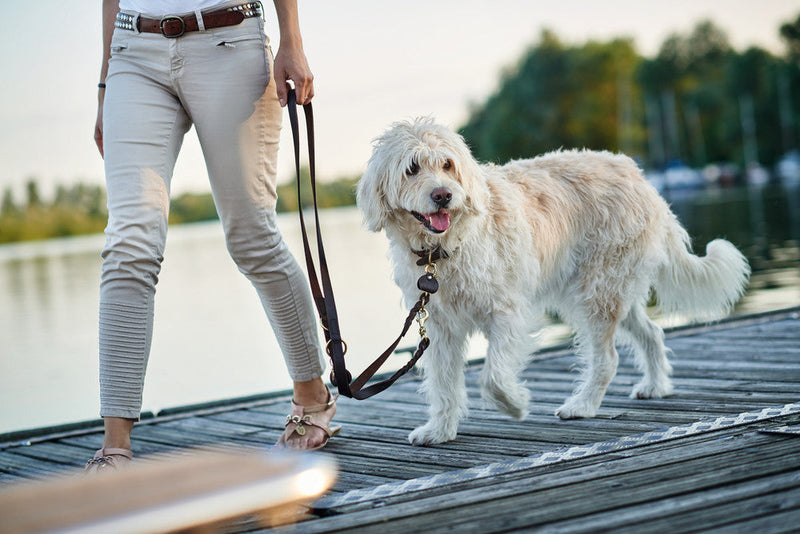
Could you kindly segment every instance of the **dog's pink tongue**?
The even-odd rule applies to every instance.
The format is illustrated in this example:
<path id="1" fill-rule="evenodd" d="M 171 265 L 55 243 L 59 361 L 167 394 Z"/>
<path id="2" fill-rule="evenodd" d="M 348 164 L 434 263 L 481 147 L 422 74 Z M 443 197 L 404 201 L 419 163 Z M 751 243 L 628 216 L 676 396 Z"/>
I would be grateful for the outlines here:
<path id="1" fill-rule="evenodd" d="M 439 211 L 428 215 L 431 226 L 437 230 L 442 232 L 448 229 L 450 225 L 450 218 L 449 213 L 445 210 L 441 210 Z"/>

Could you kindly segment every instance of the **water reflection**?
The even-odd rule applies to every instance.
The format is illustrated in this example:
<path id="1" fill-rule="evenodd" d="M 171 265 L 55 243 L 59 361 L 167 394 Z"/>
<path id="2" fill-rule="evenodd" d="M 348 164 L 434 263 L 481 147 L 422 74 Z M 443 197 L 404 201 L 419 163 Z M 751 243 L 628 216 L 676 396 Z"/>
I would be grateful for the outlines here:
<path id="1" fill-rule="evenodd" d="M 736 313 L 760 311 L 770 308 L 800 305 L 800 186 L 771 183 L 759 186 L 714 187 L 698 190 L 677 190 L 661 192 L 691 235 L 696 253 L 702 254 L 707 243 L 719 236 L 731 240 L 747 257 L 754 272 L 747 295 L 737 307 Z"/>
<path id="2" fill-rule="evenodd" d="M 701 190 L 671 191 L 663 193 L 680 219 L 692 236 L 696 244 L 703 244 L 717 237 L 723 236 L 735 243 L 749 258 L 754 271 L 770 268 L 784 256 L 782 250 L 788 247 L 797 250 L 797 241 L 800 234 L 800 218 L 797 213 L 800 202 L 800 188 L 769 185 L 762 187 L 713 188 Z"/>
<path id="3" fill-rule="evenodd" d="M 95 418 L 97 413 L 97 307 L 102 235 L 0 246 L 0 432 Z M 256 294 L 228 257 L 219 223 L 171 227 L 156 305 L 156 325 L 145 396 L 145 411 L 285 388 L 289 382 L 279 351 L 261 310 Z M 702 255 L 708 242 L 721 236 L 729 239 L 747 255 L 754 271 L 747 294 L 734 313 L 749 313 L 800 305 L 800 188 L 770 184 L 760 187 L 739 187 L 668 191 L 663 193 L 693 239 L 695 251 Z M 322 215 L 328 257 L 344 332 L 350 342 L 349 364 L 360 371 L 396 337 L 406 313 L 397 288 L 392 284 L 385 237 L 363 230 L 356 209 L 328 210 Z M 295 256 L 303 257 L 296 213 L 279 216 L 280 228 Z M 570 334 L 564 327 L 555 327 L 546 340 L 562 341 Z M 416 340 L 410 337 L 405 345 L 414 345 Z M 478 343 L 474 355 L 482 354 Z"/>

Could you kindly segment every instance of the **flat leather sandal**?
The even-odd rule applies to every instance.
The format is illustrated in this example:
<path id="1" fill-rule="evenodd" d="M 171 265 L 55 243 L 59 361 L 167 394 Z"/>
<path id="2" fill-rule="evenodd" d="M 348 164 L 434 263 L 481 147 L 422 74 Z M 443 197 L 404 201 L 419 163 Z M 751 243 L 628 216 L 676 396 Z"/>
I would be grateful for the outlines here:
<path id="1" fill-rule="evenodd" d="M 329 390 L 328 395 L 329 401 L 323 404 L 304 406 L 298 404 L 292 399 L 291 403 L 292 407 L 292 413 L 286 417 L 285 430 L 277 442 L 274 448 L 279 448 L 297 450 L 317 450 L 323 448 L 328 442 L 330 438 L 338 434 L 341 429 L 340 424 L 331 428 L 318 420 L 320 414 L 327 412 L 333 408 L 339 395 L 332 396 Z M 295 449 L 287 446 L 289 440 L 294 433 L 300 436 L 305 435 L 309 426 L 320 428 L 325 432 L 324 440 L 318 446 L 301 449 Z"/>
<path id="2" fill-rule="evenodd" d="M 103 472 L 111 472 L 120 470 L 126 468 L 130 463 L 133 457 L 132 453 L 129 449 L 119 448 L 102 448 L 96 452 L 93 458 L 88 461 L 84 469 L 85 473 L 90 474 L 95 474 Z"/>

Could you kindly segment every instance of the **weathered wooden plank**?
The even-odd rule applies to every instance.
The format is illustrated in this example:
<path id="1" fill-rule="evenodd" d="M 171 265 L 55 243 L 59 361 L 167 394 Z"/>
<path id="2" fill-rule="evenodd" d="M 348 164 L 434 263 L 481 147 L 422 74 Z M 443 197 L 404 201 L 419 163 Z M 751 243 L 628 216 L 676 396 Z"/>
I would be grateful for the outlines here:
<path id="1" fill-rule="evenodd" d="M 678 464 L 682 461 L 712 457 L 742 449 L 742 439 L 745 434 L 746 448 L 757 450 L 760 445 L 775 442 L 769 436 L 754 433 L 747 429 L 727 429 L 660 442 L 651 443 L 628 449 L 580 458 L 528 469 L 503 472 L 484 479 L 467 478 L 441 486 L 435 486 L 418 489 L 412 493 L 383 496 L 380 502 L 381 507 L 406 503 L 416 507 L 425 499 L 435 500 L 443 495 L 464 492 L 465 499 L 469 499 L 468 492 L 475 490 L 478 496 L 507 484 L 511 492 L 516 492 L 518 487 L 528 487 L 532 490 L 545 491 L 571 484 L 575 484 L 626 473 L 636 472 L 668 463 Z M 373 502 L 365 501 L 337 507 L 336 512 L 342 514 L 373 509 Z M 792 418 L 782 419 L 771 424 L 789 424 Z M 790 442 L 785 445 L 791 447 L 796 445 Z"/>
<path id="2" fill-rule="evenodd" d="M 153 441 L 137 436 L 138 429 L 142 427 L 137 427 L 132 438 L 132 449 L 137 458 L 157 453 L 161 453 L 183 448 L 183 444 L 167 443 L 160 441 Z M 86 459 L 87 461 L 102 445 L 103 437 L 101 433 L 90 434 L 63 438 L 57 442 L 70 445 L 83 447 L 92 452 Z"/>
<path id="3" fill-rule="evenodd" d="M 38 458 L 17 454 L 13 451 L 0 451 L 0 471 L 11 476 L 34 477 L 42 476 L 64 468 L 64 464 L 48 461 L 44 461 Z"/>
<path id="4" fill-rule="evenodd" d="M 773 534 L 796 533 L 800 522 L 800 513 L 795 509 L 785 511 L 781 511 L 782 503 L 759 502 L 757 505 L 765 510 L 767 514 L 744 521 L 737 521 L 724 525 L 715 526 L 713 531 L 717 534 L 765 533 Z"/>
<path id="5" fill-rule="evenodd" d="M 764 404 L 785 404 L 797 398 L 792 393 L 759 395 L 748 391 L 738 396 L 722 386 L 722 380 L 718 391 L 700 391 L 690 388 L 684 388 L 681 379 L 675 380 L 676 392 L 673 396 L 658 400 L 628 400 L 629 385 L 619 383 L 628 377 L 615 378 L 609 389 L 604 406 L 624 404 L 626 408 L 640 407 L 651 410 L 654 406 L 661 406 L 681 411 L 689 409 L 702 410 L 706 401 L 716 401 L 715 409 L 709 413 L 726 413 L 730 410 L 744 411 L 749 407 L 754 407 Z M 550 381 L 529 381 L 528 386 L 532 395 L 532 410 L 537 403 L 547 406 L 553 405 L 552 411 L 566 399 L 574 385 L 572 381 L 564 381 L 557 383 Z M 467 390 L 473 400 L 470 404 L 470 411 L 485 409 L 486 407 L 479 399 L 479 389 L 472 385 Z M 423 399 L 414 399 L 414 403 L 409 400 L 407 413 L 420 414 L 419 408 L 425 405 Z M 639 377 L 630 377 L 631 385 L 639 380 Z M 720 398 L 724 398 L 724 403 L 720 404 Z M 492 412 L 494 408 L 489 408 L 488 413 Z M 382 403 L 381 408 L 388 405 Z M 697 400 L 704 400 L 699 404 Z"/>
<path id="6" fill-rule="evenodd" d="M 227 442 L 218 436 L 216 437 L 199 433 L 195 433 L 173 428 L 164 428 L 159 425 L 145 425 L 135 429 L 132 442 L 137 443 L 144 441 L 148 441 L 152 443 L 159 443 L 165 446 L 172 444 L 179 444 L 183 447 L 195 447 L 208 445 L 211 443 L 222 444 Z M 136 443 L 132 446 L 136 449 Z"/>
<path id="7" fill-rule="evenodd" d="M 449 492 L 433 497 L 416 499 L 395 505 L 384 504 L 381 508 L 322 519 L 303 525 L 305 532 L 325 532 L 342 529 L 365 533 L 380 523 L 382 534 L 409 531 L 435 531 L 439 524 L 465 532 L 490 532 L 515 528 L 527 528 L 570 517 L 578 517 L 605 509 L 653 500 L 719 485 L 721 478 L 734 482 L 785 471 L 800 459 L 799 443 L 787 444 L 750 435 L 750 445 L 759 444 L 758 450 L 742 450 L 740 443 L 727 443 L 728 453 L 720 454 L 712 446 L 701 455 L 683 461 L 685 449 L 679 448 L 659 452 L 648 457 L 645 447 L 635 456 L 597 465 L 592 476 L 586 476 L 585 468 L 568 473 L 563 471 L 494 484 L 488 481 L 469 489 Z M 491 530 L 482 519 L 491 518 Z M 389 523 L 385 522 L 388 516 L 393 520 Z"/>
<path id="8" fill-rule="evenodd" d="M 261 430 L 268 430 L 281 427 L 284 420 L 278 419 L 277 415 L 273 416 L 265 417 L 264 413 L 259 413 L 249 409 L 238 410 L 223 412 L 207 416 L 204 418 L 214 421 L 218 421 L 237 424 L 245 426 L 251 426 Z M 276 422 L 280 424 L 276 427 Z"/>
<path id="9" fill-rule="evenodd" d="M 338 493 L 368 487 L 373 487 L 390 483 L 397 481 L 399 479 L 380 476 L 370 473 L 347 471 L 340 468 L 339 475 L 331 493 Z"/>
<path id="10" fill-rule="evenodd" d="M 156 425 L 162 428 L 178 428 L 227 437 L 239 437 L 243 436 L 250 437 L 256 436 L 270 430 L 269 427 L 259 427 L 224 421 L 204 416 L 202 417 L 189 417 Z"/>
<path id="11" fill-rule="evenodd" d="M 577 488 L 572 487 L 557 491 L 550 491 L 546 496 L 538 495 L 536 500 L 542 509 L 517 513 L 513 509 L 522 507 L 527 496 L 515 497 L 501 503 L 493 503 L 494 514 L 499 514 L 498 505 L 502 506 L 508 526 L 528 528 L 532 526 L 545 525 L 559 518 L 581 516 L 588 513 L 638 502 L 648 502 L 681 493 L 718 485 L 720 478 L 724 478 L 728 484 L 741 479 L 751 479 L 758 474 L 769 473 L 785 469 L 781 462 L 782 454 L 762 455 L 757 462 L 746 462 L 747 458 L 735 453 L 723 463 L 716 464 L 705 459 L 699 465 L 695 462 L 683 462 L 676 466 L 660 466 L 641 473 L 618 477 L 606 481 L 594 480 Z M 793 455 L 792 460 L 797 461 L 799 455 Z"/>
<path id="12" fill-rule="evenodd" d="M 582 437 L 577 439 L 595 439 L 604 437 L 609 431 L 609 421 L 601 423 L 594 419 L 581 420 L 567 423 L 552 415 L 531 414 L 524 421 L 517 421 L 492 409 L 472 409 L 470 417 L 463 421 L 460 427 L 460 435 L 493 435 L 500 439 L 533 440 L 545 429 L 555 429 L 567 436 L 574 433 Z M 398 421 L 388 421 L 384 424 L 390 424 L 402 431 L 399 436 L 427 421 L 427 414 L 420 413 L 415 417 L 398 417 Z M 615 431 L 630 433 L 642 432 L 654 428 L 649 424 L 616 422 L 611 425 L 616 427 Z M 351 425 L 356 425 L 365 420 L 360 413 L 342 409 L 337 414 L 337 421 Z"/>
<path id="13" fill-rule="evenodd" d="M 727 526 L 738 532 L 780 532 L 781 524 L 787 532 L 796 530 L 800 514 L 800 490 L 795 473 L 783 473 L 776 476 L 747 481 L 717 490 L 695 492 L 682 496 L 637 505 L 599 514 L 588 515 L 574 520 L 549 524 L 542 528 L 541 532 L 557 532 L 588 533 L 612 530 L 619 533 L 664 532 L 681 532 L 715 530 Z M 743 526 L 747 523 L 761 527 L 752 531 Z M 774 517 L 774 512 L 783 512 L 783 517 L 777 522 Z"/>
<path id="14" fill-rule="evenodd" d="M 47 442 L 14 448 L 11 452 L 18 455 L 23 456 L 42 461 L 68 466 L 84 464 L 92 455 L 94 451 L 90 451 L 80 447 L 75 447 L 64 444 Z"/>
<path id="15" fill-rule="evenodd" d="M 671 360 L 674 379 L 689 378 L 708 378 L 720 380 L 735 380 L 768 381 L 795 383 L 800 382 L 800 364 L 741 365 L 723 364 L 717 360 L 705 362 L 697 360 Z M 523 378 L 538 382 L 546 380 L 555 383 L 573 382 L 578 379 L 578 371 L 570 371 L 571 365 L 564 367 L 553 365 L 537 370 L 534 363 L 534 368 L 530 368 L 523 374 Z M 634 376 L 632 369 L 628 373 L 622 375 L 629 379 Z M 555 376 L 548 376 L 542 373 L 548 372 Z"/>
<path id="16" fill-rule="evenodd" d="M 674 349 L 675 355 L 672 360 L 677 361 L 688 359 L 692 356 L 701 355 L 715 359 L 719 359 L 723 362 L 746 361 L 758 362 L 769 364 L 792 363 L 793 357 L 797 357 L 800 351 L 796 344 L 796 340 L 750 339 L 751 340 L 718 338 L 713 340 L 706 339 L 698 340 L 692 343 L 676 343 Z"/>
<path id="17" fill-rule="evenodd" d="M 336 455 L 340 469 L 347 472 L 366 474 L 394 480 L 405 480 L 427 476 L 433 474 L 446 472 L 450 469 L 446 467 L 427 464 L 403 464 L 397 461 L 373 458 L 368 459 L 343 455 Z"/>
<path id="18" fill-rule="evenodd" d="M 331 452 L 366 461 L 373 459 L 383 459 L 401 464 L 413 463 L 421 467 L 426 465 L 438 468 L 448 468 L 457 469 L 462 467 L 495 462 L 507 458 L 498 454 L 481 454 L 470 451 L 460 451 L 453 448 L 446 449 L 437 447 L 420 448 L 411 446 L 407 441 L 396 443 L 377 443 L 369 440 L 369 434 L 352 438 L 347 435 L 339 435 L 335 445 L 331 442 Z"/>

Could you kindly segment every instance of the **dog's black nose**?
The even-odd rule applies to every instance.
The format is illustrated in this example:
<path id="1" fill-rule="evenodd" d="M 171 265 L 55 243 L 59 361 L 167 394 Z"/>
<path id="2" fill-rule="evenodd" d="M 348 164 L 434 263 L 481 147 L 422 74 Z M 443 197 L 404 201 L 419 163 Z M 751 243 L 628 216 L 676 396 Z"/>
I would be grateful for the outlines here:
<path id="1" fill-rule="evenodd" d="M 452 192 L 448 188 L 440 187 L 433 190 L 430 196 L 432 200 L 438 207 L 442 208 L 446 208 L 452 198 Z"/>

